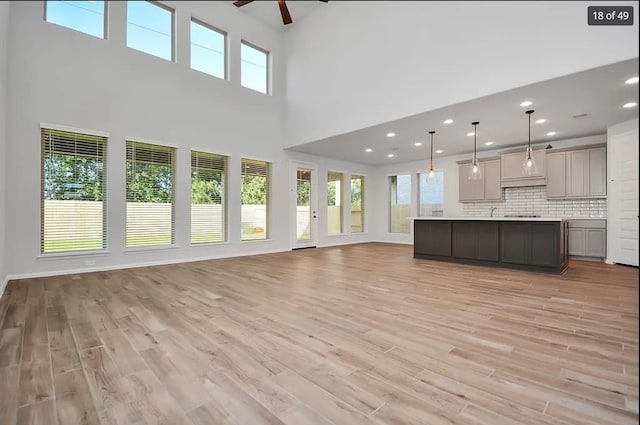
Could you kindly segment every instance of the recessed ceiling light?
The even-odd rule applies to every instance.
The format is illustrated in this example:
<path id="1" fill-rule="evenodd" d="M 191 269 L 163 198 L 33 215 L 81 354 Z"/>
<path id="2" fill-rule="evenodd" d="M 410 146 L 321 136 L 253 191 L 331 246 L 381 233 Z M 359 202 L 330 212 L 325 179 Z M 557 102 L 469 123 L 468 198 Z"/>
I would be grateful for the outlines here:
<path id="1" fill-rule="evenodd" d="M 365 152 L 369 153 L 373 151 L 373 150 L 372 148 L 368 148 L 364 150 L 366 151 Z"/>
<path id="2" fill-rule="evenodd" d="M 521 103 L 520 104 L 521 107 L 526 107 L 532 105 L 532 103 L 534 102 L 526 100 L 528 101 L 524 101 Z"/>
<path id="3" fill-rule="evenodd" d="M 630 78 L 624 82 L 626 83 L 624 84 L 633 84 L 638 83 L 639 79 L 639 77 L 635 76 L 635 77 Z"/>
<path id="4" fill-rule="evenodd" d="M 387 137 L 391 138 L 395 136 L 395 133 L 391 132 L 390 132 L 386 134 L 386 138 Z"/>
<path id="5" fill-rule="evenodd" d="M 434 152 L 439 154 L 442 153 L 444 153 L 442 152 L 444 151 L 439 149 Z"/>
<path id="6" fill-rule="evenodd" d="M 556 132 L 552 131 L 550 132 L 549 132 L 545 135 L 549 136 L 553 136 L 557 134 Z"/>
<path id="7" fill-rule="evenodd" d="M 537 124 L 541 124 L 546 122 L 548 120 L 541 118 L 543 119 L 539 119 L 535 121 Z"/>
<path id="8" fill-rule="evenodd" d="M 467 136 L 473 136 L 476 134 L 474 132 L 471 132 L 467 133 Z"/>
<path id="9" fill-rule="evenodd" d="M 395 155 L 391 153 L 387 155 L 388 158 L 392 158 L 396 156 Z"/>
<path id="10" fill-rule="evenodd" d="M 422 146 L 422 142 L 416 142 L 415 141 L 414 146 L 419 147 L 417 146 Z"/>
<path id="11" fill-rule="evenodd" d="M 443 121 L 443 123 L 448 125 L 449 124 L 453 123 L 453 120 L 451 119 L 447 119 Z"/>
<path id="12" fill-rule="evenodd" d="M 493 145 L 494 142 L 490 141 L 484 143 L 486 144 L 484 145 L 488 146 Z"/>
<path id="13" fill-rule="evenodd" d="M 636 104 L 638 103 L 633 102 L 629 102 L 625 104 L 624 103 L 623 108 L 632 108 L 638 105 Z"/>

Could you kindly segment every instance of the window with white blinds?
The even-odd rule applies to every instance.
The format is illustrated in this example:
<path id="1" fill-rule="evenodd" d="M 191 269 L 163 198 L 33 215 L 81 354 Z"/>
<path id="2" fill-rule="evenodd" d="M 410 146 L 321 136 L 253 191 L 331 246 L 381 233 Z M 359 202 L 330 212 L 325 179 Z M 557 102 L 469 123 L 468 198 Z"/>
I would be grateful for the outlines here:
<path id="1" fill-rule="evenodd" d="M 335 235 L 343 233 L 343 185 L 344 177 L 343 173 L 329 171 L 328 174 L 327 197 L 327 213 L 328 235 Z"/>
<path id="2" fill-rule="evenodd" d="M 155 246 L 170 245 L 174 243 L 174 180 L 175 148 L 133 141 L 126 141 L 126 247 Z"/>
<path id="3" fill-rule="evenodd" d="M 268 235 L 270 200 L 270 162 L 247 159 L 242 159 L 241 166 L 241 182 L 242 186 L 241 201 L 241 240 L 256 240 L 267 239 Z"/>
<path id="4" fill-rule="evenodd" d="M 89 250 L 98 250 L 106 248 L 106 137 L 65 131 L 41 128 L 42 165 L 41 232 L 41 254 Z"/>
<path id="5" fill-rule="evenodd" d="M 221 242 L 226 240 L 226 192 L 227 170 L 227 156 L 195 151 L 191 151 L 191 243 L 196 244 Z"/>
<path id="6" fill-rule="evenodd" d="M 389 233 L 410 233 L 410 220 L 407 218 L 411 216 L 411 174 L 389 176 Z"/>
<path id="7" fill-rule="evenodd" d="M 365 202 L 364 194 L 365 186 L 365 177 L 360 175 L 351 175 L 351 233 L 359 233 L 364 232 Z"/>

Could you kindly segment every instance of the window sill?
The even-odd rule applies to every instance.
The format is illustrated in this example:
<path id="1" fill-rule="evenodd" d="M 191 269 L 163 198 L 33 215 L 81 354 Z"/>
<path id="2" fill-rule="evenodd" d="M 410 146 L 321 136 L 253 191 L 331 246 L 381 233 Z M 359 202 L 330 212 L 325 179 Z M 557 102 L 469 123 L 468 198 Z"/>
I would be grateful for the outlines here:
<path id="1" fill-rule="evenodd" d="M 347 236 L 348 234 L 343 232 L 343 233 L 332 234 L 328 234 L 327 237 L 340 237 Z"/>
<path id="2" fill-rule="evenodd" d="M 42 260 L 44 261 L 51 260 L 70 259 L 75 258 L 90 257 L 95 256 L 108 255 L 112 254 L 112 251 L 106 250 L 93 250 L 91 251 L 62 252 L 58 253 L 41 254 L 35 258 L 39 261 Z"/>
<path id="3" fill-rule="evenodd" d="M 273 242 L 273 239 L 268 238 L 266 239 L 247 240 L 243 240 L 242 239 L 241 244 L 248 244 L 264 242 Z"/>
<path id="4" fill-rule="evenodd" d="M 173 244 L 172 245 L 150 246 L 134 247 L 126 248 L 122 251 L 126 254 L 157 251 L 172 250 L 180 248 L 178 245 Z"/>
<path id="5" fill-rule="evenodd" d="M 208 247 L 221 246 L 225 246 L 232 245 L 232 243 L 228 241 L 224 241 L 220 242 L 215 242 L 199 243 L 195 244 L 191 242 L 190 247 Z"/>

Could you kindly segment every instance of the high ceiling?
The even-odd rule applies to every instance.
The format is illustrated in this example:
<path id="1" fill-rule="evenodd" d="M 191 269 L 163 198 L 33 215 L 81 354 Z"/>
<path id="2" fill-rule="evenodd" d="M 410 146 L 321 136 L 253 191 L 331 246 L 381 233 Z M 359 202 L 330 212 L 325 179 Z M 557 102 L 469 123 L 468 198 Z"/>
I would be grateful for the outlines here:
<path id="1" fill-rule="evenodd" d="M 294 26 L 305 18 L 309 14 L 320 7 L 326 7 L 328 4 L 318 1 L 307 0 L 305 1 L 296 1 L 290 0 L 285 2 L 292 17 L 293 23 L 284 26 L 277 1 L 254 1 L 239 8 L 241 12 L 245 13 L 279 31 L 283 31 Z"/>
<path id="2" fill-rule="evenodd" d="M 477 140 L 479 151 L 506 148 L 527 143 L 528 129 L 526 110 L 533 109 L 531 135 L 533 144 L 605 133 L 608 126 L 638 117 L 638 106 L 626 109 L 622 106 L 629 102 L 638 103 L 638 84 L 625 84 L 626 79 L 638 75 L 638 58 L 518 88 L 348 133 L 292 147 L 291 150 L 370 165 L 376 165 L 410 161 L 427 157 L 429 152 L 429 131 L 434 129 L 434 150 L 443 150 L 433 157 L 472 153 L 474 137 L 466 135 L 474 130 L 471 122 L 478 121 Z M 531 101 L 533 105 L 526 107 L 519 106 L 525 100 Z M 546 119 L 545 123 L 535 124 L 538 119 Z M 450 125 L 442 123 L 448 119 L 454 120 Z M 387 133 L 395 133 L 395 137 L 387 137 Z M 413 146 L 417 142 L 422 142 L 421 146 Z M 489 146 L 484 144 L 488 142 L 494 142 Z M 553 131 L 556 135 L 546 135 Z M 365 149 L 373 149 L 369 154 Z"/>
<path id="3" fill-rule="evenodd" d="M 433 157 L 464 154 L 473 152 L 473 137 L 466 134 L 474 131 L 471 122 L 478 121 L 478 151 L 499 149 L 522 145 L 527 142 L 528 132 L 526 110 L 533 109 L 531 135 L 533 143 L 541 143 L 605 133 L 608 126 L 638 117 L 638 107 L 626 109 L 621 106 L 629 102 L 638 103 L 638 84 L 628 85 L 624 81 L 633 76 L 638 76 L 638 58 L 545 81 L 411 116 L 397 120 L 289 148 L 296 151 L 370 165 L 376 165 L 405 162 L 427 157 L 429 152 L 429 131 L 434 129 L 434 150 L 442 150 Z M 288 0 L 287 5 L 295 23 L 284 26 L 276 1 L 255 1 L 238 9 L 282 32 L 299 23 L 307 16 L 322 7 L 330 7 L 331 2 Z M 531 101 L 533 105 L 526 107 L 519 106 L 525 100 Z M 453 119 L 453 124 L 443 124 L 445 119 Z M 545 123 L 535 124 L 538 119 L 546 119 Z M 391 132 L 396 134 L 391 138 L 385 136 Z"/>

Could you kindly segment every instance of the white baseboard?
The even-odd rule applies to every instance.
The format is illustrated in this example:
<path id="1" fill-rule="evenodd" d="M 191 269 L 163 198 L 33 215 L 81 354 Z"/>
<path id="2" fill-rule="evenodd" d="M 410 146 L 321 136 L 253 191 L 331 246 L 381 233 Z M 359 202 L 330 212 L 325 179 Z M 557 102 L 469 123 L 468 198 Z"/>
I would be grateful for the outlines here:
<path id="1" fill-rule="evenodd" d="M 277 253 L 282 252 L 289 252 L 289 249 L 275 249 L 273 250 L 258 251 L 252 252 L 227 254 L 212 256 L 166 260 L 118 265 L 110 265 L 86 268 L 61 270 L 21 274 L 11 275 L 6 277 L 5 284 L 11 280 L 25 279 L 46 277 L 106 271 L 155 266 L 194 262 L 211 260 L 227 258 L 248 256 Z"/>
<path id="2" fill-rule="evenodd" d="M 415 243 L 412 241 L 398 241 L 380 240 L 375 240 L 370 242 L 383 243 L 393 244 L 408 245 L 412 245 Z"/>

